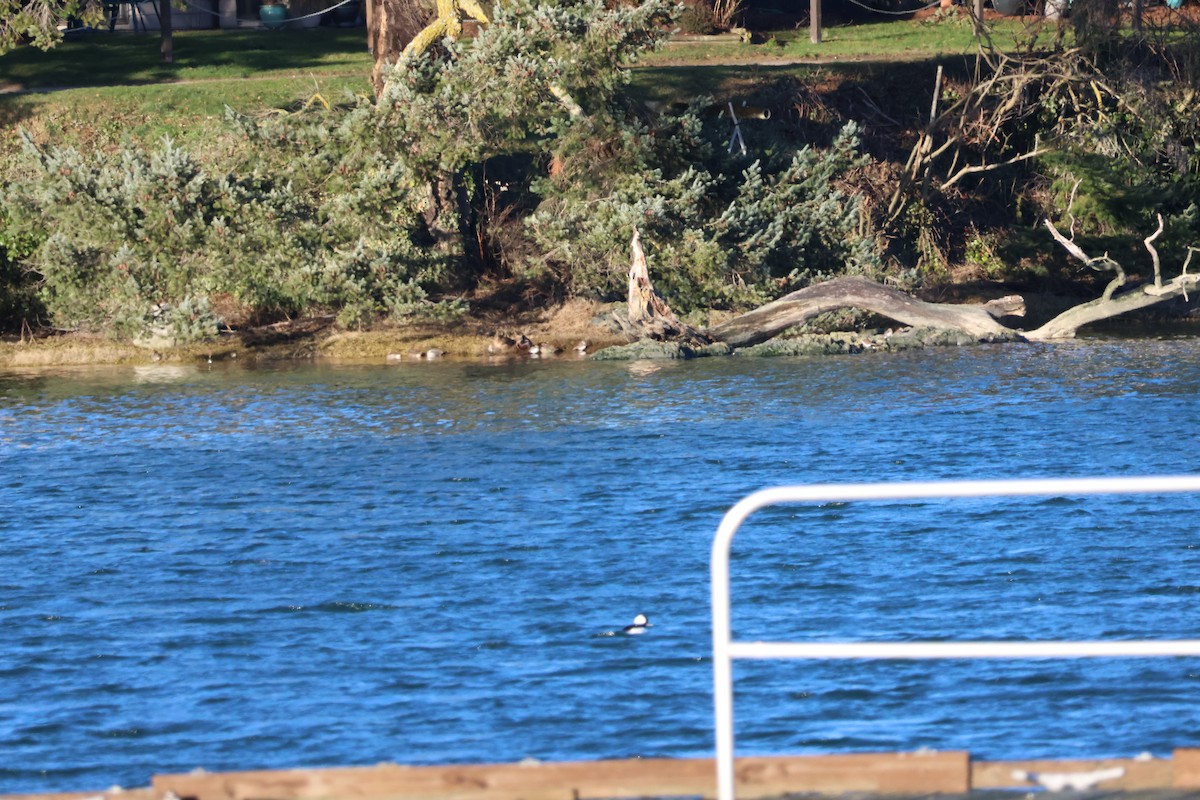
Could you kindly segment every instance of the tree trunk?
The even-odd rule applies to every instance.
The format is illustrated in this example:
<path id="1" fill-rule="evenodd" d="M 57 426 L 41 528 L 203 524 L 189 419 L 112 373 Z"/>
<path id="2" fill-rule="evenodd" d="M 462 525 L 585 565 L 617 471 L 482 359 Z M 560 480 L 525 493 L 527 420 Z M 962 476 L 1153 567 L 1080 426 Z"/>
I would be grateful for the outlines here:
<path id="1" fill-rule="evenodd" d="M 694 344 L 708 344 L 712 340 L 691 326 L 681 322 L 663 299 L 654 289 L 641 243 L 639 231 L 635 228 L 631 242 L 632 258 L 628 281 L 627 320 L 631 329 L 641 338 L 649 338 L 659 340 L 679 340 Z"/>
<path id="2" fill-rule="evenodd" d="M 386 69 L 395 64 L 408 44 L 425 26 L 430 16 L 429 12 L 420 0 L 366 0 L 368 6 L 367 23 L 368 48 L 375 60 L 371 81 L 377 98 L 382 91 Z"/>
<path id="3" fill-rule="evenodd" d="M 462 179 L 453 173 L 445 172 L 430 182 L 427 204 L 423 216 L 426 228 L 436 248 L 441 254 L 455 259 L 464 258 L 468 251 L 467 243 L 472 240 L 473 214 Z"/>
<path id="4" fill-rule="evenodd" d="M 172 0 L 159 0 L 159 6 L 158 10 L 160 26 L 161 39 L 160 50 L 163 61 L 169 63 L 173 62 L 173 31 L 172 8 Z"/>
<path id="5" fill-rule="evenodd" d="M 763 342 L 824 312 L 847 308 L 865 310 L 907 325 L 961 331 L 977 339 L 993 335 L 1011 335 L 1017 332 L 1000 324 L 995 317 L 1008 315 L 1019 316 L 1024 314 L 1024 302 L 1020 297 L 1012 296 L 981 305 L 963 305 L 927 303 L 898 290 L 861 277 L 844 277 L 807 287 L 705 331 L 711 339 L 724 342 L 735 348 L 746 347 Z"/>

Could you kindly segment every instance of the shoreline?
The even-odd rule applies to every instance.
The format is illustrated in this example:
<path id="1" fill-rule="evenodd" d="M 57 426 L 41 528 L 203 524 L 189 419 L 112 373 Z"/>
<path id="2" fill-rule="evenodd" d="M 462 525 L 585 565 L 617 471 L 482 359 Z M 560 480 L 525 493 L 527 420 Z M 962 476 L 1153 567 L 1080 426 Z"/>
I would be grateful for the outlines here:
<path id="1" fill-rule="evenodd" d="M 385 363 L 421 360 L 432 349 L 451 359 L 525 358 L 523 353 L 489 353 L 488 349 L 498 335 L 518 339 L 522 334 L 537 344 L 549 344 L 561 351 L 554 358 L 572 358 L 580 341 L 588 341 L 588 353 L 629 340 L 603 321 L 612 307 L 588 301 L 573 301 L 545 311 L 499 318 L 477 316 L 449 322 L 397 324 L 359 331 L 337 329 L 330 318 L 309 318 L 222 334 L 211 340 L 174 346 L 153 347 L 112 339 L 101 334 L 71 333 L 32 336 L 8 335 L 0 338 L 0 369 L 96 365 L 133 365 L 233 361 L 256 363 L 325 359 L 349 362 Z"/>
<path id="2" fill-rule="evenodd" d="M 493 352 L 489 349 L 499 336 L 526 337 L 538 345 L 550 345 L 556 352 L 539 357 L 545 360 L 580 360 L 612 346 L 624 349 L 625 355 L 609 354 L 610 358 L 641 359 L 686 358 L 724 353 L 689 350 L 674 344 L 644 340 L 634 343 L 610 319 L 613 309 L 624 305 L 575 300 L 553 309 L 507 317 L 473 316 L 450 322 L 395 324 L 359 331 L 338 330 L 329 317 L 300 319 L 257 328 L 224 333 L 209 341 L 159 348 L 110 338 L 100 334 L 70 332 L 0 336 L 0 369 L 235 362 L 255 364 L 323 360 L 347 363 L 398 363 L 424 361 L 432 350 L 440 359 L 488 362 L 539 359 L 519 350 Z M 931 330 L 909 329 L 894 324 L 887 329 L 874 325 L 855 330 L 780 336 L 754 348 L 736 351 L 746 356 L 794 355 L 799 356 L 838 355 L 982 344 Z M 1128 318 L 1091 328 L 1083 338 L 1105 337 L 1130 339 L 1200 337 L 1200 316 Z M 575 351 L 581 342 L 587 342 L 586 355 Z"/>

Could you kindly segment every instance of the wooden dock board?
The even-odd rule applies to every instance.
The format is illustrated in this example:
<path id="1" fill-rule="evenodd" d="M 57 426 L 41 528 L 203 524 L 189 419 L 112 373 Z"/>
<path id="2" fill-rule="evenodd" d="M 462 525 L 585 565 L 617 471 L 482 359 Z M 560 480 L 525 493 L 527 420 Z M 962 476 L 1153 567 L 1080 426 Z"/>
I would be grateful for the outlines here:
<path id="1" fill-rule="evenodd" d="M 377 767 L 154 776 L 153 791 L 160 796 L 169 791 L 186 800 L 323 800 L 330 797 L 365 800 L 584 800 L 588 798 L 694 796 L 711 797 L 715 794 L 715 770 L 712 759 L 642 759 L 617 761 L 503 764 L 422 767 L 383 765 Z M 790 792 L 837 794 L 848 792 L 961 793 L 970 789 L 969 754 L 962 752 L 859 754 L 804 757 L 750 757 L 737 760 L 738 796 L 744 800 L 771 797 Z"/>
<path id="2" fill-rule="evenodd" d="M 1031 781 L 1014 778 L 1014 772 L 1031 773 L 1085 773 L 1110 770 L 1116 768 L 1124 769 L 1124 776 L 1103 781 L 1099 786 L 1106 791 L 1141 791 L 1173 787 L 1174 765 L 1171 759 L 1138 760 L 1134 759 L 1102 759 L 1065 761 L 1045 760 L 978 762 L 972 763 L 972 788 L 978 790 L 1038 786 Z"/>
<path id="3" fill-rule="evenodd" d="M 1173 787 L 1179 789 L 1200 789 L 1200 749 L 1187 748 L 1175 749 L 1173 760 L 1174 768 Z"/>
<path id="4" fill-rule="evenodd" d="M 0 796 L 0 800 L 294 800 L 600 800 L 610 798 L 712 798 L 715 794 L 715 769 L 713 759 L 638 759 L 585 762 L 528 762 L 504 764 L 417 766 L 383 764 L 378 766 L 155 775 L 149 788 L 116 791 Z M 969 796 L 970 792 L 1041 788 L 1018 776 L 1030 773 L 1069 773 L 1116 772 L 1092 788 L 1107 793 L 1165 793 L 1171 797 L 1200 796 L 1200 749 L 1179 749 L 1171 759 L 1042 760 L 973 762 L 967 752 L 958 751 L 738 758 L 736 764 L 738 800 L 761 800 L 795 794 L 876 796 L 899 795 Z"/>

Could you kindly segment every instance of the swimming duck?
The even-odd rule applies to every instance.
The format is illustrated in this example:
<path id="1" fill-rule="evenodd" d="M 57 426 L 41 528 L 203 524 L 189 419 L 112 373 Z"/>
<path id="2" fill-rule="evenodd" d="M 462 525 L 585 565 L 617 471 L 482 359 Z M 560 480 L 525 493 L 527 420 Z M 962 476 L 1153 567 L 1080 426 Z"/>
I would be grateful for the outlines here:
<path id="1" fill-rule="evenodd" d="M 624 627 L 623 632 L 628 635 L 638 635 L 644 633 L 646 629 L 652 626 L 645 614 L 638 614 L 634 619 L 632 624 Z"/>

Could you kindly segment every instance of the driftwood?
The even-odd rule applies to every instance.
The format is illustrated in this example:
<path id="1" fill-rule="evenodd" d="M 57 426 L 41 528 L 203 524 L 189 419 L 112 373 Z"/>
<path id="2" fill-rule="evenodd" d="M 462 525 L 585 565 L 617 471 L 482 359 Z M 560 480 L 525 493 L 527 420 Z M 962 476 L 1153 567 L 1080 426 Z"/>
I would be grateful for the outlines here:
<path id="1" fill-rule="evenodd" d="M 1024 300 L 1017 296 L 1010 296 L 981 305 L 927 303 L 895 289 L 861 277 L 845 277 L 804 288 L 707 330 L 706 334 L 713 340 L 724 342 L 735 348 L 761 343 L 824 312 L 846 308 L 865 310 L 907 325 L 961 331 L 979 339 L 1012 332 L 996 320 L 1000 316 L 1024 314 Z"/>
<path id="2" fill-rule="evenodd" d="M 801 289 L 727 321 L 702 331 L 681 322 L 654 289 L 639 236 L 635 230 L 632 245 L 632 266 L 629 274 L 628 329 L 635 337 L 680 342 L 692 345 L 721 344 L 736 349 L 760 344 L 825 312 L 842 309 L 864 310 L 909 326 L 958 332 L 977 341 L 1002 339 L 1049 341 L 1073 338 L 1081 327 L 1182 296 L 1187 301 L 1200 289 L 1200 275 L 1187 272 L 1192 257 L 1200 248 L 1190 248 L 1179 276 L 1163 282 L 1158 254 L 1152 243 L 1162 230 L 1161 218 L 1158 231 L 1143 240 L 1155 267 L 1154 283 L 1116 293 L 1127 281 L 1122 267 L 1106 255 L 1092 259 L 1070 239 L 1060 233 L 1048 219 L 1045 224 L 1053 237 L 1073 256 L 1094 269 L 1110 270 L 1116 274 L 1099 299 L 1073 307 L 1033 331 L 1023 331 L 1003 325 L 999 318 L 1024 316 L 1025 302 L 1020 296 L 1008 296 L 980 304 L 931 303 L 863 277 L 843 277 Z"/>
<path id="3" fill-rule="evenodd" d="M 1141 286 L 1107 300 L 1102 298 L 1073 307 L 1037 329 L 1023 334 L 1029 341 L 1046 341 L 1073 338 L 1080 327 L 1105 320 L 1133 311 L 1143 309 L 1176 297 L 1183 297 L 1188 301 L 1200 284 L 1200 274 L 1190 275 L 1185 274 L 1168 281 L 1158 290 L 1152 285 Z"/>
<path id="4" fill-rule="evenodd" d="M 695 328 L 680 321 L 665 301 L 654 289 L 639 233 L 635 228 L 631 243 L 632 258 L 628 280 L 627 329 L 639 338 L 648 338 L 658 340 L 682 341 L 691 344 L 709 344 L 712 340 Z"/>
<path id="5" fill-rule="evenodd" d="M 1055 240 L 1074 257 L 1093 269 L 1112 271 L 1116 275 L 1106 288 L 1101 298 L 1069 309 L 1036 330 L 1024 334 L 1027 339 L 1034 341 L 1044 341 L 1074 337 L 1079 328 L 1085 325 L 1115 317 L 1133 311 L 1143 309 L 1176 297 L 1190 298 L 1189 291 L 1194 292 L 1200 282 L 1200 275 L 1188 274 L 1187 270 L 1195 248 L 1191 248 L 1178 276 L 1166 282 L 1162 281 L 1160 258 L 1152 243 L 1163 230 L 1163 222 L 1160 214 L 1157 230 L 1143 241 L 1151 256 L 1154 269 L 1154 284 L 1141 286 L 1117 295 L 1116 290 L 1125 285 L 1127 279 L 1123 268 L 1106 254 L 1099 257 L 1088 256 L 1074 241 L 1061 234 L 1048 219 L 1044 223 Z"/>

